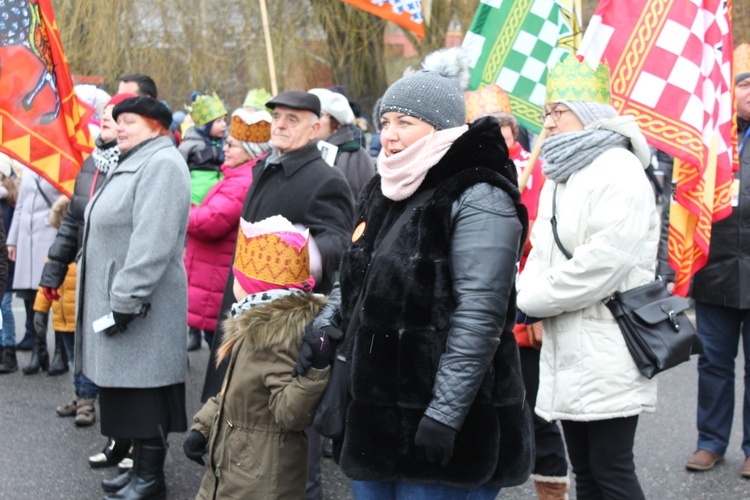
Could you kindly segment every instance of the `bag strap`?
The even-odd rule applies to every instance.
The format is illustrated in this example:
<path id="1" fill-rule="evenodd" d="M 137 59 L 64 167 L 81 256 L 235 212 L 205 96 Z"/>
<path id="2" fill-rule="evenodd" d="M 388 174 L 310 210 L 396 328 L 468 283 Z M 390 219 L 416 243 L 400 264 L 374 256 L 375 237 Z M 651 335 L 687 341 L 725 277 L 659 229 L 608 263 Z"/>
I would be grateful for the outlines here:
<path id="1" fill-rule="evenodd" d="M 381 242 L 374 250 L 370 262 L 371 264 L 378 253 L 388 250 L 396 238 L 402 227 L 406 224 L 416 208 L 429 199 L 435 190 L 435 188 L 431 188 L 417 193 L 408 199 L 403 212 L 390 228 Z M 340 348 L 340 352 L 347 352 L 347 349 L 356 329 L 359 325 L 359 311 L 361 307 L 364 294 L 370 270 L 373 267 L 369 264 L 362 283 L 359 295 L 352 314 L 344 339 Z"/>
<path id="2" fill-rule="evenodd" d="M 556 200 L 558 184 L 556 182 L 553 194 L 552 207 L 552 216 L 550 220 L 552 228 L 553 234 L 554 239 L 557 246 L 567 259 L 571 259 L 572 255 L 563 245 L 559 237 L 557 229 L 556 204 Z"/>
<path id="3" fill-rule="evenodd" d="M 49 209 L 50 208 L 52 207 L 52 203 L 48 196 L 45 194 L 40 185 L 38 177 L 35 177 L 34 179 L 39 192 L 45 201 Z"/>

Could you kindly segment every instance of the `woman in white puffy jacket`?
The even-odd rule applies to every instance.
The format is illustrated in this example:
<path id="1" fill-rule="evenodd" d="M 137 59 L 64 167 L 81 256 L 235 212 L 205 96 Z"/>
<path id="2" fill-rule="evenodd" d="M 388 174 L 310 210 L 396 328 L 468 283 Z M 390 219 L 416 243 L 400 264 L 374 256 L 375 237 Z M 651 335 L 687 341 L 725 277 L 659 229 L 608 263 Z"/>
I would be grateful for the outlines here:
<path id="1" fill-rule="evenodd" d="M 542 418 L 561 421 L 570 459 L 575 474 L 577 499 L 645 498 L 634 469 L 633 444 L 639 414 L 656 410 L 656 382 L 641 375 L 628 351 L 618 325 L 603 302 L 616 291 L 624 291 L 654 280 L 659 224 L 653 192 L 644 170 L 650 159 L 647 143 L 632 116 L 619 117 L 611 104 L 608 73 L 601 65 L 596 71 L 571 57 L 551 70 L 543 119 L 549 138 L 542 144 L 547 181 L 541 194 L 538 218 L 531 234 L 532 249 L 519 283 L 518 307 L 531 323 L 536 318 L 543 319 L 543 341 L 541 353 L 539 390 L 535 410 Z M 572 257 L 567 258 L 555 240 L 551 219 L 556 214 L 559 242 Z"/>

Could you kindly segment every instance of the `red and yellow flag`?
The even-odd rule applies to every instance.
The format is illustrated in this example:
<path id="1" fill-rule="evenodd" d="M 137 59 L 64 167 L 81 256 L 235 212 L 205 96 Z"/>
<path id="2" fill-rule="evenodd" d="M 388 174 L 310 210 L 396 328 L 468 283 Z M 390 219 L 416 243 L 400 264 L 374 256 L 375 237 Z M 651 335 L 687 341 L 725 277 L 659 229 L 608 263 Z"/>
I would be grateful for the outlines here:
<path id="1" fill-rule="evenodd" d="M 621 115 L 633 115 L 650 144 L 675 157 L 673 177 L 677 187 L 670 211 L 669 261 L 676 273 L 675 293 L 685 296 L 688 291 L 691 278 L 707 262 L 712 223 L 730 215 L 731 187 L 736 167 L 736 127 L 733 123 L 734 109 L 732 67 L 731 0 L 636 0 L 622 1 L 602 0 L 596 10 L 582 41 L 580 53 L 592 61 L 606 61 L 610 64 L 613 105 Z"/>
<path id="2" fill-rule="evenodd" d="M 50 0 L 14 0 L 0 3 L 0 150 L 34 170 L 64 193 L 71 195 L 75 179 L 84 159 L 94 148 L 87 124 L 93 110 L 79 100 L 73 90 L 73 83 L 56 24 Z"/>
<path id="3" fill-rule="evenodd" d="M 424 21 L 422 11 L 422 1 L 418 0 L 341 0 L 346 3 L 377 16 L 392 22 L 404 29 L 412 32 L 420 39 L 424 38 Z"/>

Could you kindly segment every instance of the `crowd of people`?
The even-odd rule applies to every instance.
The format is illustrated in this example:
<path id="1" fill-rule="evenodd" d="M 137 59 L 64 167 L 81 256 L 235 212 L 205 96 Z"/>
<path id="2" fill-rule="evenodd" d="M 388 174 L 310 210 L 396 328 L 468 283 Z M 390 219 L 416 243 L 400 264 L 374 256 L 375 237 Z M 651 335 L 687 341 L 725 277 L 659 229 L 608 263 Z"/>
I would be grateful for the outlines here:
<path id="1" fill-rule="evenodd" d="M 0 374 L 18 372 L 17 350 L 32 351 L 23 374 L 61 375 L 73 368 L 73 397 L 55 411 L 85 427 L 99 421 L 106 445 L 88 460 L 91 467 L 118 467 L 119 474 L 101 483 L 107 499 L 166 498 L 167 486 L 164 469 L 170 434 L 187 432 L 181 445 L 186 456 L 205 468 L 197 498 L 319 498 L 321 490 L 321 455 L 332 455 L 348 478 L 356 499 L 466 498 L 495 499 L 502 488 L 533 480 L 539 499 L 567 499 L 571 467 L 578 499 L 645 499 L 636 473 L 633 449 L 639 415 L 656 410 L 656 380 L 641 375 L 605 302 L 612 295 L 670 275 L 656 262 L 663 231 L 647 169 L 653 158 L 633 117 L 619 116 L 612 105 L 607 70 L 569 56 L 550 71 L 542 119 L 545 135 L 538 160 L 519 142 L 523 133 L 507 99 L 467 120 L 468 60 L 459 47 L 429 54 L 420 70 L 395 81 L 377 101 L 371 144 L 357 123 L 359 108 L 339 86 L 271 93 L 253 88 L 240 108 L 230 112 L 216 93 L 193 93 L 189 113 L 171 113 L 150 77 L 140 74 L 123 76 L 113 97 L 91 86 L 76 86 L 77 95 L 96 110 L 89 125 L 97 145 L 77 176 L 72 197 L 63 196 L 39 174 L 6 157 L 0 158 L 0 289 L 3 293 Z M 741 162 L 731 217 L 714 224 L 709 262 L 694 280 L 697 326 L 706 350 L 699 360 L 698 445 L 685 468 L 707 471 L 724 457 L 732 424 L 735 358 L 740 337 L 750 367 L 750 329 L 747 325 L 745 226 L 750 155 L 743 147 L 750 134 L 750 73 L 739 73 L 736 94 Z M 200 349 L 205 340 L 211 353 L 202 392 L 202 409 L 188 422 L 185 386 L 189 351 Z M 312 424 L 320 399 L 340 379 L 345 391 L 343 432 L 323 437 Z M 24 301 L 25 333 L 17 342 L 10 294 Z M 750 384 L 746 376 L 743 452 L 750 457 Z M 46 344 L 51 315 L 55 346 L 51 356 Z M 750 479 L 750 458 L 740 474 Z"/>

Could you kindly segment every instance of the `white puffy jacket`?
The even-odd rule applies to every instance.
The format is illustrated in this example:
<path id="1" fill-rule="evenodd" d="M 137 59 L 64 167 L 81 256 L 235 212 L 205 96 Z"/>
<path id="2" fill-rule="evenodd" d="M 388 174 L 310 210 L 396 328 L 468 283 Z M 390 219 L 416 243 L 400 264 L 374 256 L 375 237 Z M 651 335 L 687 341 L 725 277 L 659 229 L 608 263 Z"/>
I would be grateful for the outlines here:
<path id="1" fill-rule="evenodd" d="M 588 421 L 631 416 L 644 412 L 654 412 L 656 403 L 656 382 L 641 375 L 628 351 L 618 326 L 603 301 L 616 290 L 624 291 L 654 280 L 659 227 L 653 192 L 642 165 L 635 155 L 623 148 L 613 148 L 603 153 L 589 165 L 572 174 L 565 184 L 558 184 L 557 195 L 558 234 L 563 244 L 573 255 L 569 261 L 556 246 L 550 223 L 554 182 L 546 182 L 540 197 L 539 214 L 531 235 L 532 250 L 519 281 L 518 308 L 529 316 L 544 318 L 539 387 L 535 412 L 545 419 Z"/>

